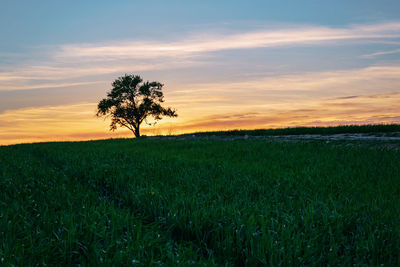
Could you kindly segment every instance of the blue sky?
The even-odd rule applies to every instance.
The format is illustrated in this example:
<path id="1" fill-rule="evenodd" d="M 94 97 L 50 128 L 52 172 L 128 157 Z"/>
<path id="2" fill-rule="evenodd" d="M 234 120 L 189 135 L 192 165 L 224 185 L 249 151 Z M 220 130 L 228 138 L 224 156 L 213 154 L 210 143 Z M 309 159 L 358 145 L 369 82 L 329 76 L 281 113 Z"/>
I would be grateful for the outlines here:
<path id="1" fill-rule="evenodd" d="M 5 1 L 0 4 L 0 138 L 11 140 L 13 136 L 20 136 L 18 140 L 56 138 L 69 140 L 72 136 L 103 136 L 105 122 L 100 125 L 93 116 L 96 104 L 110 87 L 111 81 L 124 73 L 140 74 L 145 79 L 164 82 L 167 102 L 178 108 L 180 118 L 174 121 L 167 121 L 159 126 L 159 131 L 175 129 L 178 133 L 197 129 L 258 128 L 304 125 L 327 125 L 345 123 L 363 123 L 400 122 L 399 98 L 400 86 L 400 1 L 176 1 Z M 46 129 L 59 129 L 53 135 L 39 131 L 33 126 L 40 124 Z M 10 124 L 12 114 L 20 114 L 20 128 Z M 72 110 L 69 117 L 54 117 L 56 111 Z M 62 135 L 63 126 L 70 124 L 75 131 Z M 82 123 L 74 122 L 76 117 L 87 118 Z M 28 121 L 32 122 L 31 128 L 22 125 Z M 234 114 L 239 118 L 252 113 L 243 120 L 234 118 Z M 339 99 L 344 103 L 330 103 Z"/>
<path id="2" fill-rule="evenodd" d="M 75 42 L 90 42 L 107 41 L 115 39 L 148 38 L 170 38 L 184 32 L 206 29 L 210 27 L 235 29 L 240 28 L 263 27 L 269 24 L 310 24 L 336 26 L 398 20 L 400 12 L 400 2 L 383 0 L 377 1 L 368 0 L 348 1 L 253 1 L 113 1 L 52 1 L 48 0 L 38 1 L 21 1 L 2 0 L 0 12 L 0 31 L 2 35 L 2 41 L 0 45 L 2 52 L 22 51 L 38 45 L 52 45 Z"/>

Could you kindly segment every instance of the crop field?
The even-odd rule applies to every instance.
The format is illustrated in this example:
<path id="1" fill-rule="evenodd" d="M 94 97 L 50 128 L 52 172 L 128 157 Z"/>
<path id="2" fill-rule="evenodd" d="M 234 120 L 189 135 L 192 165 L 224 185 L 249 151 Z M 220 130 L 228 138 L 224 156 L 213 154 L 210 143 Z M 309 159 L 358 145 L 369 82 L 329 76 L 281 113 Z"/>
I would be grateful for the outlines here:
<path id="1" fill-rule="evenodd" d="M 398 266 L 400 254 L 400 150 L 372 143 L 357 141 L 322 141 L 294 142 L 259 140 L 171 140 L 143 138 L 80 142 L 38 143 L 0 147 L 0 265 L 76 265 L 195 266 L 332 265 L 373 265 Z"/>
<path id="2" fill-rule="evenodd" d="M 352 134 L 350 133 L 360 134 L 360 133 L 373 135 L 374 134 L 389 135 L 400 132 L 400 124 L 369 124 L 365 125 L 348 125 L 328 127 L 294 127 L 288 128 L 268 129 L 246 130 L 216 131 L 218 132 L 200 132 L 195 134 L 208 136 L 212 135 L 219 136 L 234 136 L 241 135 L 260 136 L 293 135 L 316 134 L 322 135 L 337 134 Z"/>

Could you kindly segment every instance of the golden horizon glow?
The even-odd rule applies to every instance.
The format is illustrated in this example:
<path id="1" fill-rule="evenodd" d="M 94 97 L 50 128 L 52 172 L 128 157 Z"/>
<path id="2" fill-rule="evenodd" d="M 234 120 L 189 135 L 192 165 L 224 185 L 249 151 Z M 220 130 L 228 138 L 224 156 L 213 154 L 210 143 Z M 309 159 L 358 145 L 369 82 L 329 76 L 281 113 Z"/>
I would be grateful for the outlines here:
<path id="1" fill-rule="evenodd" d="M 143 124 L 142 134 L 149 135 L 171 135 L 196 132 L 243 129 L 279 128 L 305 126 L 328 126 L 349 124 L 400 123 L 400 93 L 391 94 L 356 96 L 324 100 L 320 102 L 310 102 L 297 105 L 297 107 L 289 109 L 279 108 L 259 110 L 255 113 L 253 109 L 243 110 L 241 112 L 199 116 L 188 113 L 175 119 L 163 119 L 157 126 L 153 127 Z M 23 143 L 57 141 L 77 141 L 113 138 L 130 138 L 134 135 L 123 127 L 115 132 L 108 132 L 109 121 L 101 119 L 95 117 L 96 103 L 79 103 L 81 104 L 53 106 L 23 109 L 8 111 L 0 114 L 0 145 Z"/>

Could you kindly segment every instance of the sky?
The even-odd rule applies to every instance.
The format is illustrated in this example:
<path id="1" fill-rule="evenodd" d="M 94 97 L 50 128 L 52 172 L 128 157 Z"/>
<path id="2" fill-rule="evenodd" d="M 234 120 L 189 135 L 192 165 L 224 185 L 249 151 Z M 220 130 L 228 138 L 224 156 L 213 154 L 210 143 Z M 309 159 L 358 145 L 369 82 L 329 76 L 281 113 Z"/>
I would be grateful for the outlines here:
<path id="1" fill-rule="evenodd" d="M 111 88 L 112 81 L 125 74 L 136 74 L 149 81 L 158 81 L 164 84 L 165 105 L 178 109 L 178 118 L 165 118 L 155 126 L 143 125 L 143 133 L 148 135 L 171 134 L 215 130 L 272 128 L 306 126 L 324 126 L 350 124 L 400 123 L 400 2 L 395 0 L 283 1 L 114 1 L 2 0 L 0 11 L 0 145 L 45 141 L 68 141 L 131 137 L 132 133 L 122 128 L 114 132 L 109 131 L 109 120 L 95 117 L 97 104 Z"/>

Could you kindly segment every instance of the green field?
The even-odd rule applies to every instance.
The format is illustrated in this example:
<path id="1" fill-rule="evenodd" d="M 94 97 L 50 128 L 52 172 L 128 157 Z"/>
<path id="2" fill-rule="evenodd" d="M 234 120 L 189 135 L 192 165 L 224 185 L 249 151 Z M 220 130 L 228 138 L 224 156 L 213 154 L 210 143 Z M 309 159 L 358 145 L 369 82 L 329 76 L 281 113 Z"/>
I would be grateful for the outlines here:
<path id="1" fill-rule="evenodd" d="M 365 125 L 348 125 L 329 127 L 295 127 L 287 128 L 267 129 L 245 130 L 218 131 L 214 132 L 200 132 L 195 135 L 201 136 L 203 135 L 208 136 L 212 135 L 219 136 L 235 136 L 239 135 L 260 136 L 292 135 L 317 134 L 323 135 L 340 134 L 349 134 L 356 133 L 373 134 L 377 133 L 382 134 L 389 134 L 395 132 L 400 132 L 400 124 L 369 124 Z"/>
<path id="2" fill-rule="evenodd" d="M 127 139 L 119 140 L 30 144 L 0 147 L 0 265 L 83 265 L 192 266 L 327 265 L 377 265 L 398 266 L 400 254 L 400 154 L 399 149 L 391 149 L 363 142 L 356 143 L 315 141 L 305 142 L 284 142 L 260 140 L 184 140 Z"/>

